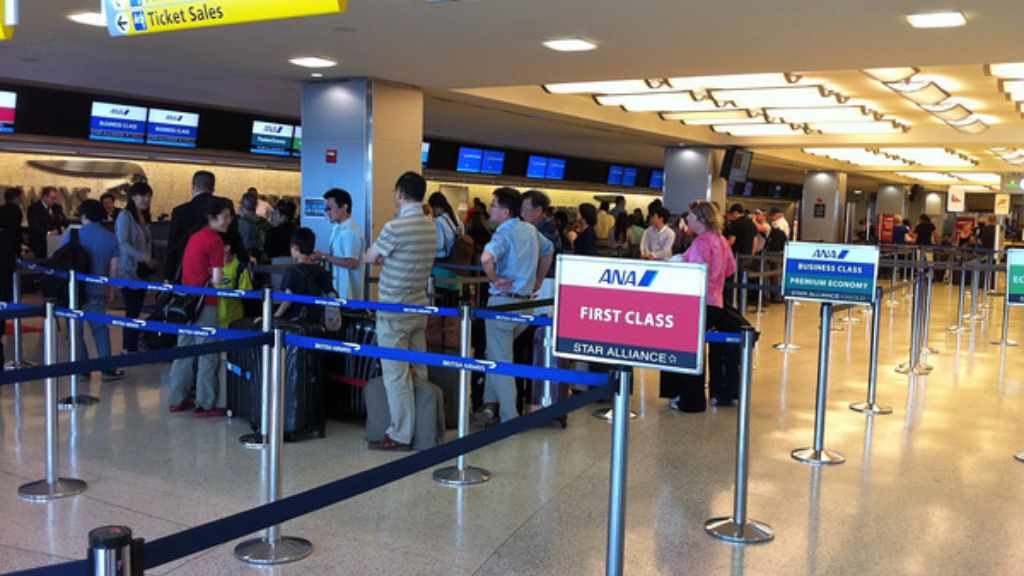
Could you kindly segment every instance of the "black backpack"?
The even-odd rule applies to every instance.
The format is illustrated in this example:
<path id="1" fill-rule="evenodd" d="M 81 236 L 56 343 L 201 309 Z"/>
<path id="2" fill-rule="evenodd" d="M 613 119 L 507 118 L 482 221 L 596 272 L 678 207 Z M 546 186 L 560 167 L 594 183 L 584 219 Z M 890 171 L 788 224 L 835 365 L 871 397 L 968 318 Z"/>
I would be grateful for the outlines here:
<path id="1" fill-rule="evenodd" d="M 79 229 L 71 229 L 69 242 L 63 245 L 44 261 L 43 266 L 55 270 L 66 271 L 74 270 L 79 274 L 88 274 L 90 269 L 90 258 L 88 252 L 80 245 L 79 238 Z M 48 275 L 43 275 L 40 280 L 40 289 L 44 299 L 55 301 L 58 306 L 67 307 L 69 303 L 69 283 L 66 279 Z M 78 281 L 79 306 L 82 302 L 83 290 L 83 283 Z"/>

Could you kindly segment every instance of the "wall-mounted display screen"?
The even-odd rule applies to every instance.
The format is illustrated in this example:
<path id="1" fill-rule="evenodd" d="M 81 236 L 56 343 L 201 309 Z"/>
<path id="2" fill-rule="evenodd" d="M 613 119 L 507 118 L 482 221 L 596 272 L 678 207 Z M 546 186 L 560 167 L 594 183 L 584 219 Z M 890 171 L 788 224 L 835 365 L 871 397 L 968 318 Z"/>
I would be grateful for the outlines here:
<path id="1" fill-rule="evenodd" d="M 302 130 L 301 126 L 296 126 L 294 130 L 292 142 L 292 155 L 296 157 L 301 157 L 302 153 Z"/>
<path id="2" fill-rule="evenodd" d="M 14 128 L 16 111 L 17 94 L 13 92 L 0 91 L 0 133 L 10 133 L 14 132 Z"/>
<path id="3" fill-rule="evenodd" d="M 737 148 L 731 148 L 725 151 L 722 168 L 720 172 L 720 176 L 734 182 L 742 182 L 747 180 L 752 162 L 753 154 L 751 151 Z"/>
<path id="4" fill-rule="evenodd" d="M 539 156 L 529 156 L 526 177 L 533 178 L 542 179 L 547 177 L 547 173 L 549 160 L 547 157 Z"/>
<path id="5" fill-rule="evenodd" d="M 294 127 L 290 125 L 258 121 L 253 121 L 250 152 L 257 154 L 263 154 L 281 156 L 290 156 L 293 144 Z"/>
<path id="6" fill-rule="evenodd" d="M 478 148 L 461 147 L 459 151 L 457 167 L 457 171 L 472 173 L 479 173 L 481 169 L 483 160 L 483 150 Z"/>
<path id="7" fill-rule="evenodd" d="M 90 139 L 97 140 L 142 144 L 145 142 L 146 134 L 147 108 L 143 107 L 130 106 L 103 102 L 93 102 L 91 110 L 90 133 Z"/>
<path id="8" fill-rule="evenodd" d="M 484 150 L 483 155 L 481 169 L 481 173 L 485 174 L 498 175 L 502 174 L 505 160 L 505 152 L 500 151 Z"/>
<path id="9" fill-rule="evenodd" d="M 553 180 L 563 180 L 567 161 L 565 159 L 555 158 L 549 158 L 545 178 Z"/>
<path id="10" fill-rule="evenodd" d="M 623 167 L 621 186 L 632 187 L 636 185 L 636 183 L 638 172 L 638 168 L 628 167 Z"/>
<path id="11" fill-rule="evenodd" d="M 421 145 L 421 163 L 425 166 L 428 161 L 430 149 L 430 142 L 423 142 Z"/>
<path id="12" fill-rule="evenodd" d="M 648 187 L 655 189 L 659 189 L 663 188 L 664 182 L 664 172 L 661 170 L 653 170 L 651 174 L 650 182 Z"/>
<path id="13" fill-rule="evenodd" d="M 148 116 L 148 125 L 146 133 L 146 140 L 147 144 L 188 148 L 195 148 L 199 122 L 199 114 L 159 109 L 150 109 Z"/>
<path id="14" fill-rule="evenodd" d="M 617 186 L 622 185 L 624 167 L 620 166 L 612 165 L 609 170 L 607 182 L 608 185 Z"/>
<path id="15" fill-rule="evenodd" d="M 743 195 L 745 197 L 753 197 L 754 183 L 749 181 L 744 184 Z"/>

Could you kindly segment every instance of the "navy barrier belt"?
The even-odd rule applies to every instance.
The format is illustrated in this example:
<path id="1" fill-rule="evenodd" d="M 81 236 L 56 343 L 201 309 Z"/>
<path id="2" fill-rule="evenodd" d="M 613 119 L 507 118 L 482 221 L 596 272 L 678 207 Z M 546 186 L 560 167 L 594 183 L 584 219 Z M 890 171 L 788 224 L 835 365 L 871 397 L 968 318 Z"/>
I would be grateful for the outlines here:
<path id="1" fill-rule="evenodd" d="M 447 368 L 505 375 L 540 380 L 549 380 L 587 386 L 600 386 L 606 382 L 607 375 L 598 373 L 580 372 L 572 370 L 531 366 L 485 360 L 458 357 L 441 354 L 382 347 L 365 344 L 358 344 L 289 334 L 285 334 L 285 341 L 288 345 L 320 351 L 429 365 Z"/>
<path id="2" fill-rule="evenodd" d="M 274 292 L 271 297 L 275 301 L 341 308 L 359 309 L 398 313 L 415 314 L 427 316 L 460 316 L 457 308 L 441 308 L 433 306 L 426 306 L 349 300 L 342 298 L 320 297 L 287 293 Z"/>
<path id="3" fill-rule="evenodd" d="M 537 326 L 553 326 L 552 318 L 546 316 L 538 316 L 526 314 L 520 314 L 483 309 L 478 309 L 473 311 L 473 316 L 479 319 L 505 322 Z"/>
<path id="4" fill-rule="evenodd" d="M 233 339 L 249 337 L 259 333 L 251 331 L 211 327 L 173 324 L 149 320 L 133 319 L 79 310 L 73 310 L 65 308 L 56 308 L 55 315 L 62 318 L 84 320 L 89 322 L 119 327 L 153 332 L 192 336 L 206 338 Z"/>
<path id="5" fill-rule="evenodd" d="M 42 316 L 46 312 L 42 306 L 34 305 L 26 305 L 14 303 L 0 302 L 0 320 L 9 320 Z"/>
<path id="6" fill-rule="evenodd" d="M 245 350 L 273 343 L 273 335 L 256 333 L 250 337 L 225 340 L 163 350 L 68 362 L 47 366 L 38 366 L 0 371 L 0 386 L 15 383 L 67 376 L 89 372 L 110 370 L 116 368 L 159 363 L 185 358 L 238 350 Z"/>
<path id="7" fill-rule="evenodd" d="M 433 467 L 548 422 L 607 397 L 614 392 L 615 382 L 606 384 L 547 407 L 473 434 L 409 456 L 277 501 L 198 526 L 146 543 L 145 548 L 145 569 L 152 569 L 165 564 L 322 509 Z M 6 576 L 90 576 L 88 562 L 80 560 L 61 564 L 8 573 Z"/>
<path id="8" fill-rule="evenodd" d="M 743 341 L 742 334 L 736 333 L 730 333 L 710 331 L 706 333 L 705 340 L 708 343 L 733 344 L 742 344 Z"/>

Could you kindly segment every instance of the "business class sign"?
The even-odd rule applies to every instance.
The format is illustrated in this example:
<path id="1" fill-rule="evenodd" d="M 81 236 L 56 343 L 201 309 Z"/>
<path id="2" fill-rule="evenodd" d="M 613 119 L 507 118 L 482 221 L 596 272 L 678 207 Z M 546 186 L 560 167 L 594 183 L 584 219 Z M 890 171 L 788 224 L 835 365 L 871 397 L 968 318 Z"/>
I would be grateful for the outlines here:
<path id="1" fill-rule="evenodd" d="M 185 30 L 189 29 L 310 16 L 344 12 L 348 0 L 102 0 L 110 35 L 115 37 Z"/>
<path id="2" fill-rule="evenodd" d="M 878 246 L 844 245 L 797 242 L 788 242 L 785 249 L 783 292 L 785 298 L 833 303 L 868 304 L 874 302 L 879 256 Z"/>
<path id="3" fill-rule="evenodd" d="M 704 340 L 704 312 L 706 285 L 706 269 L 704 265 L 682 263 L 654 262 L 560 255 L 558 259 L 556 280 L 554 330 L 556 356 L 610 364 L 638 366 L 691 374 L 702 372 Z"/>

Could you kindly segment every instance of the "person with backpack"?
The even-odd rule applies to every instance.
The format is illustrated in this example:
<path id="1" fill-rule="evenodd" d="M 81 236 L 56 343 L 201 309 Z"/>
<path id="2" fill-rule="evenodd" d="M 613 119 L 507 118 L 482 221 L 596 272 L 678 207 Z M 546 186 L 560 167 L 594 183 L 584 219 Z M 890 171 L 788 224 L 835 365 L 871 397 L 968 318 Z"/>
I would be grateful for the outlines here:
<path id="1" fill-rule="evenodd" d="M 339 188 L 334 188 L 324 193 L 323 197 L 326 201 L 325 211 L 329 220 L 333 224 L 327 253 L 313 252 L 312 261 L 328 263 L 331 267 L 334 292 L 342 298 L 360 301 L 363 297 L 363 257 L 364 239 L 359 227 L 352 218 L 352 198 L 348 192 Z"/>
<path id="2" fill-rule="evenodd" d="M 102 225 L 107 214 L 99 200 L 87 199 L 80 205 L 79 210 L 83 224 L 80 230 L 71 230 L 65 235 L 64 246 L 77 243 L 88 257 L 88 273 L 92 275 L 113 277 L 117 275 L 120 250 L 117 238 Z M 106 303 L 109 286 L 85 283 L 80 308 L 86 311 L 101 314 L 106 314 Z M 89 322 L 90 328 L 96 349 L 97 359 L 111 356 L 111 345 L 108 327 L 104 324 Z M 78 361 L 89 360 L 89 358 L 83 335 L 83 322 L 78 322 Z M 122 369 L 114 368 L 103 372 L 103 381 L 111 381 L 123 378 L 125 374 Z"/>
<path id="3" fill-rule="evenodd" d="M 456 256 L 455 251 L 457 243 L 461 242 L 465 234 L 464 228 L 447 199 L 441 192 L 434 192 L 428 199 L 428 205 L 431 211 L 437 235 L 437 251 L 435 255 L 435 262 L 444 262 L 456 264 L 467 264 L 471 263 L 473 252 L 472 244 L 469 251 L 469 261 L 465 261 L 465 252 L 460 245 L 460 254 Z M 431 274 L 435 279 L 435 283 L 441 281 L 437 289 L 449 295 L 458 291 L 458 285 L 445 285 L 442 281 L 458 277 L 457 273 L 451 269 L 435 265 L 431 270 Z"/>
<path id="4" fill-rule="evenodd" d="M 297 263 L 285 272 L 280 288 L 286 293 L 313 296 L 322 296 L 333 293 L 331 278 L 323 267 L 312 262 L 312 257 L 316 241 L 315 233 L 310 228 L 300 227 L 293 232 L 290 244 L 291 256 Z M 274 318 L 285 318 L 295 321 L 304 321 L 319 323 L 322 315 L 322 306 L 288 302 L 281 302 L 274 314 Z"/>

